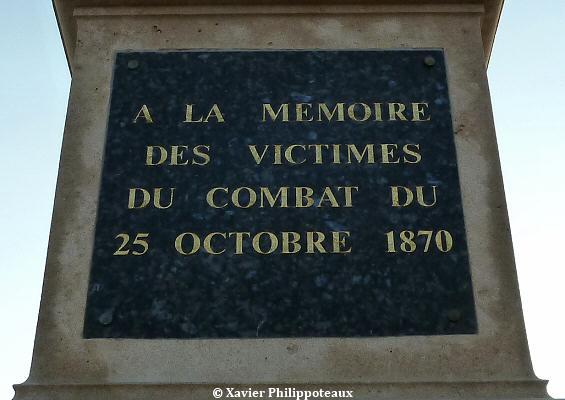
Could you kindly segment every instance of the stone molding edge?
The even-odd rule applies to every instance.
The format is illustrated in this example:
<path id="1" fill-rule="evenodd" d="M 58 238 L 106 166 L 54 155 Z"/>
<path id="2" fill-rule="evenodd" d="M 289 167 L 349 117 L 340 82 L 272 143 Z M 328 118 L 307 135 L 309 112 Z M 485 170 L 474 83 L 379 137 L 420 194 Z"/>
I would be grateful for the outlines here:
<path id="1" fill-rule="evenodd" d="M 98 398 L 102 395 L 111 393 L 113 399 L 129 398 L 137 392 L 144 397 L 158 394 L 166 394 L 169 399 L 181 399 L 189 393 L 193 395 L 200 395 L 204 398 L 211 398 L 211 391 L 215 388 L 227 388 L 265 390 L 271 387 L 286 388 L 294 388 L 298 390 L 353 390 L 355 398 L 371 398 L 376 392 L 381 396 L 401 395 L 405 399 L 427 399 L 448 396 L 459 397 L 463 394 L 465 399 L 514 399 L 518 400 L 551 399 L 546 392 L 547 380 L 520 380 L 518 381 L 481 381 L 427 382 L 407 382 L 357 383 L 346 382 L 318 383 L 275 383 L 271 384 L 265 383 L 236 383 L 131 383 L 71 384 L 67 383 L 51 384 L 45 384 L 25 383 L 14 386 L 17 400 L 38 399 L 45 395 L 56 395 L 58 399 L 74 399 L 76 395 L 87 396 L 83 399 Z"/>
<path id="2" fill-rule="evenodd" d="M 209 5 L 175 6 L 165 5 L 161 6 L 141 5 L 129 6 L 136 9 L 136 13 L 129 13 L 133 15 L 166 15 L 159 13 L 155 13 L 155 9 L 169 10 L 176 9 L 175 15 L 191 15 L 177 13 L 180 8 L 199 10 L 212 8 L 225 10 L 229 8 L 233 10 L 238 8 L 243 9 L 247 12 L 252 7 L 273 10 L 277 8 L 296 9 L 308 9 L 308 12 L 286 12 L 287 15 L 296 14 L 306 14 L 315 12 L 322 14 L 338 14 L 347 13 L 351 14 L 373 12 L 387 13 L 402 12 L 412 13 L 439 12 L 447 13 L 464 12 L 465 8 L 476 11 L 466 11 L 481 13 L 485 22 L 482 27 L 485 56 L 485 68 L 488 63 L 502 6 L 503 0 L 486 0 L 480 3 L 471 2 L 453 3 L 449 2 L 431 3 L 415 2 L 411 4 L 361 4 L 335 5 L 328 4 L 314 5 L 278 5 L 274 4 L 268 5 Z M 106 14 L 96 11 L 90 14 L 91 16 L 100 15 L 126 15 L 121 10 L 129 8 L 124 6 L 102 6 L 103 2 L 99 2 L 97 7 L 89 7 L 76 0 L 52 0 L 53 7 L 71 76 L 73 71 L 73 65 L 77 34 L 76 18 L 89 16 L 82 10 L 105 10 Z M 200 11 L 200 15 L 215 15 L 227 12 L 225 11 L 218 11 L 214 13 Z M 264 14 L 269 14 L 269 12 L 256 12 L 255 15 Z M 351 8 L 355 8 L 359 11 L 350 13 Z M 147 14 L 143 9 L 151 9 Z M 116 9 L 109 13 L 107 9 Z M 457 7 L 464 11 L 456 11 Z M 323 12 L 319 10 L 334 10 Z M 237 11 L 231 14 L 236 15 Z"/>
<path id="3" fill-rule="evenodd" d="M 484 14 L 486 8 L 481 4 L 457 4 L 413 5 L 366 5 L 359 4 L 346 6 L 340 5 L 326 5 L 318 6 L 306 5 L 302 6 L 288 5 L 267 6 L 261 5 L 229 6 L 184 6 L 174 7 L 170 6 L 150 7 L 76 7 L 73 12 L 73 17 L 120 16 L 151 16 L 200 15 L 282 15 L 305 14 L 319 14 L 323 15 L 332 14 L 365 14 L 370 13 L 374 14 L 405 13 L 467 13 Z"/>

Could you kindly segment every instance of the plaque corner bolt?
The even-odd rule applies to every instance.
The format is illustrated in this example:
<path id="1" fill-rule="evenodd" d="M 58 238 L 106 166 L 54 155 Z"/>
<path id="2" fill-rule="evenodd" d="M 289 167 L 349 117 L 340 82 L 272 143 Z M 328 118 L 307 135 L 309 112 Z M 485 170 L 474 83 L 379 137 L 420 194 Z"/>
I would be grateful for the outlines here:
<path id="1" fill-rule="evenodd" d="M 137 68 L 139 65 L 139 64 L 138 60 L 134 59 L 130 60 L 129 60 L 127 64 L 128 69 L 132 70 Z"/>
<path id="2" fill-rule="evenodd" d="M 434 57 L 429 55 L 424 58 L 424 64 L 430 67 L 434 66 L 436 63 L 436 61 Z"/>

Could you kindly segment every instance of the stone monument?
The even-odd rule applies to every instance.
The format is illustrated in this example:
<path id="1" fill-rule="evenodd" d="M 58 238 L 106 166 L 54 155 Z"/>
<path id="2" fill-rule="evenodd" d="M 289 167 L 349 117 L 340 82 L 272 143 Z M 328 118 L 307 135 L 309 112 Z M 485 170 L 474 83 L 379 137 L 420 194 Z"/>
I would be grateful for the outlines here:
<path id="1" fill-rule="evenodd" d="M 58 180 L 41 307 L 30 378 L 16 387 L 16 399 L 203 399 L 239 397 L 300 399 L 317 398 L 397 399 L 546 399 L 545 383 L 533 375 L 525 333 L 485 70 L 503 0 L 441 1 L 338 1 L 54 0 L 54 5 L 73 77 Z"/>

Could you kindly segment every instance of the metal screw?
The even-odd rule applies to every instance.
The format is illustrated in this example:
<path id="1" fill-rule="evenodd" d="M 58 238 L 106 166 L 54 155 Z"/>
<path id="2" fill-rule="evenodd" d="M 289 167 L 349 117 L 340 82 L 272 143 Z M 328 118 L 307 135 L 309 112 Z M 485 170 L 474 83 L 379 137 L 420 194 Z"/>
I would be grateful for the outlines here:
<path id="1" fill-rule="evenodd" d="M 128 61 L 127 66 L 130 69 L 135 69 L 139 66 L 139 62 L 137 60 L 133 59 Z"/>
<path id="2" fill-rule="evenodd" d="M 98 319 L 98 322 L 103 325 L 106 326 L 111 324 L 113 319 L 113 311 L 111 308 L 100 315 Z"/>
<path id="3" fill-rule="evenodd" d="M 460 320 L 462 315 L 460 311 L 456 309 L 451 309 L 453 310 L 449 310 L 447 314 L 447 318 L 448 318 L 450 322 L 456 322 Z"/>
<path id="4" fill-rule="evenodd" d="M 424 59 L 424 64 L 430 67 L 434 66 L 436 63 L 436 61 L 434 57 L 432 56 L 426 56 Z"/>

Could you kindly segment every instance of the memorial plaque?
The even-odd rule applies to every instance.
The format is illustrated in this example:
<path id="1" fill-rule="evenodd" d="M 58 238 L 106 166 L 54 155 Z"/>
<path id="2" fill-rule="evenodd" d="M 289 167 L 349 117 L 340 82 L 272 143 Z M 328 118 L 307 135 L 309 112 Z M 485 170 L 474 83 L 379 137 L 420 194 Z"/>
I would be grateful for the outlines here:
<path id="1" fill-rule="evenodd" d="M 442 50 L 391 50 L 383 51 L 211 51 L 121 52 L 116 55 L 84 330 L 85 338 L 255 338 L 278 337 L 356 337 L 422 335 L 475 334 L 477 330 L 444 59 Z"/>

